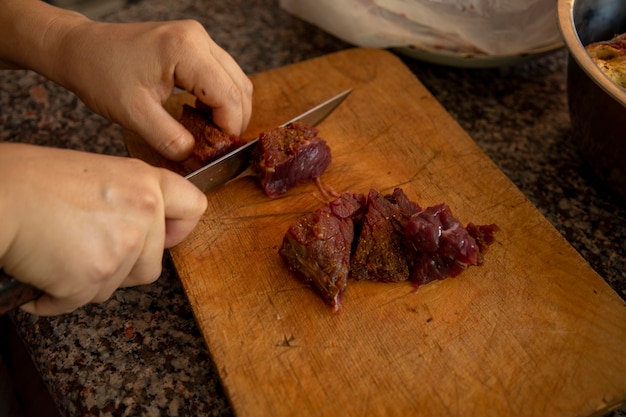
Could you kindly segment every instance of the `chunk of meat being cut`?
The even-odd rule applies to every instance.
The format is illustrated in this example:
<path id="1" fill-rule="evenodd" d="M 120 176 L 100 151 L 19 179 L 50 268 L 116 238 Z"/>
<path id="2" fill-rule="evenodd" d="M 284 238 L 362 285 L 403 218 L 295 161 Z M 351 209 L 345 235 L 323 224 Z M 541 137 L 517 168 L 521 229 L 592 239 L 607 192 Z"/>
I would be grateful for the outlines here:
<path id="1" fill-rule="evenodd" d="M 457 276 L 469 266 L 482 264 L 482 254 L 494 240 L 494 234 L 497 229 L 496 225 L 480 226 L 471 225 L 472 234 L 453 215 L 449 207 L 445 203 L 433 206 L 412 215 L 406 226 L 405 232 L 406 238 L 406 246 L 409 253 L 409 261 L 411 265 L 410 280 L 418 286 L 434 280 Z M 477 236 L 481 243 L 477 243 Z"/>
<path id="2" fill-rule="evenodd" d="M 331 163 L 331 150 L 325 141 L 317 136 L 318 129 L 302 123 L 292 123 L 263 133 L 259 137 L 259 142 L 254 151 L 251 161 L 251 166 L 253 171 L 259 179 L 266 194 L 270 197 L 275 197 L 284 193 L 294 185 L 319 178 Z"/>
<path id="3" fill-rule="evenodd" d="M 409 267 L 408 258 L 404 243 L 406 225 L 412 214 L 420 210 L 419 206 L 408 199 L 401 189 L 396 189 L 392 195 L 384 196 L 372 188 L 368 195 L 367 211 L 361 225 L 356 247 L 352 256 L 350 267 L 350 278 L 358 280 L 372 280 L 386 282 L 395 282 L 407 280 L 409 276 Z"/>
<path id="4" fill-rule="evenodd" d="M 236 135 L 228 134 L 215 125 L 212 119 L 210 109 L 208 108 L 201 110 L 184 103 L 180 123 L 194 136 L 195 144 L 192 155 L 197 159 L 199 166 L 207 164 L 225 155 L 235 149 L 246 143 Z"/>
<path id="5" fill-rule="evenodd" d="M 289 227 L 279 250 L 280 255 L 289 268 L 306 284 L 312 286 L 332 309 L 337 313 L 341 308 L 341 302 L 347 283 L 349 268 L 351 248 L 354 237 L 354 226 L 353 219 L 362 212 L 366 202 L 365 196 L 361 194 L 344 193 L 340 197 L 319 209 L 302 217 Z"/>

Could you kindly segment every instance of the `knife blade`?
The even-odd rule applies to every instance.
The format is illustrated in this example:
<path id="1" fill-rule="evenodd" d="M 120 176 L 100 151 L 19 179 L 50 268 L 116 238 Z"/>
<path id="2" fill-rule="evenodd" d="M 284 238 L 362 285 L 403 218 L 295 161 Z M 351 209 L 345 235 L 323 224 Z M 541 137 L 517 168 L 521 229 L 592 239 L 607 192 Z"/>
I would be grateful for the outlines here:
<path id="1" fill-rule="evenodd" d="M 207 193 L 215 189 L 244 172 L 249 165 L 251 155 L 258 142 L 257 137 L 241 147 L 218 159 L 196 170 L 185 177 L 204 192 Z M 10 276 L 0 269 L 0 316 L 11 310 L 37 298 L 42 295 L 42 291 L 28 284 L 23 283 Z M 336 109 L 350 93 L 353 89 L 348 89 L 282 124 L 281 127 L 294 122 L 302 122 L 312 126 L 317 125 Z"/>
<path id="2" fill-rule="evenodd" d="M 222 157 L 196 170 L 185 177 L 205 193 L 212 191 L 244 172 L 248 168 L 252 153 L 258 142 L 258 138 L 255 138 L 244 145 L 234 150 Z M 312 126 L 317 125 L 336 109 L 351 92 L 352 88 L 341 93 L 310 109 L 279 126 L 282 127 L 290 123 L 297 122 L 302 122 Z"/>

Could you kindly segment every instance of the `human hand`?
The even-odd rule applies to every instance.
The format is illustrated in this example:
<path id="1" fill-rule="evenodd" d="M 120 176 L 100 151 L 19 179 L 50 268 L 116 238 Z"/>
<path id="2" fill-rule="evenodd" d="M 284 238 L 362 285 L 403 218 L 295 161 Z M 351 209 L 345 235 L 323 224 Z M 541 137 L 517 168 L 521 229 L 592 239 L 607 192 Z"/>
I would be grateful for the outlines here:
<path id="1" fill-rule="evenodd" d="M 198 222 L 206 208 L 206 196 L 185 179 L 167 170 L 153 167 L 135 159 L 83 153 L 74 151 L 6 143 L 0 145 L 0 217 L 4 219 L 0 237 L 0 267 L 13 276 L 44 291 L 42 298 L 22 306 L 24 310 L 37 315 L 55 315 L 69 312 L 87 303 L 106 301 L 117 288 L 150 283 L 160 277 L 163 250 L 182 241 Z"/>
<path id="2" fill-rule="evenodd" d="M 93 21 L 78 13 L 56 7 L 39 0 L 5 0 L 0 18 L 0 68 L 28 68 L 40 73 L 74 92 L 92 110 L 134 132 L 140 136 L 166 157 L 180 161 L 190 155 L 194 142 L 191 134 L 165 111 L 162 105 L 176 86 L 192 93 L 202 102 L 213 109 L 213 117 L 216 124 L 228 133 L 239 135 L 245 130 L 251 115 L 252 83 L 231 56 L 214 42 L 199 22 L 191 20 L 117 24 Z"/>
<path id="3" fill-rule="evenodd" d="M 252 84 L 231 56 L 215 43 L 199 23 L 191 20 L 185 21 L 115 24 L 88 21 L 69 31 L 65 39 L 63 48 L 57 55 L 62 65 L 59 78 L 66 87 L 73 91 L 94 111 L 138 134 L 169 159 L 181 160 L 188 156 L 194 143 L 191 135 L 165 111 L 162 105 L 176 86 L 192 93 L 204 103 L 213 109 L 213 117 L 216 124 L 229 133 L 239 135 L 245 130 L 251 115 Z"/>

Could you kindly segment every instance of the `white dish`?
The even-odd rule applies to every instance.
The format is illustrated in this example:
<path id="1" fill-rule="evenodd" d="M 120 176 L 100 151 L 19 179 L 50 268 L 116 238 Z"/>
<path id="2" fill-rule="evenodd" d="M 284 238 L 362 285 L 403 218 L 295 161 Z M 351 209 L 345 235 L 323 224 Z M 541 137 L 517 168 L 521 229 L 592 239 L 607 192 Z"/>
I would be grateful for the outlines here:
<path id="1" fill-rule="evenodd" d="M 443 50 L 437 51 L 424 49 L 416 47 L 401 47 L 391 48 L 391 50 L 397 53 L 410 58 L 426 62 L 447 66 L 463 68 L 491 68 L 522 63 L 554 52 L 564 47 L 563 41 L 549 46 L 511 55 L 492 55 L 465 53 Z"/>

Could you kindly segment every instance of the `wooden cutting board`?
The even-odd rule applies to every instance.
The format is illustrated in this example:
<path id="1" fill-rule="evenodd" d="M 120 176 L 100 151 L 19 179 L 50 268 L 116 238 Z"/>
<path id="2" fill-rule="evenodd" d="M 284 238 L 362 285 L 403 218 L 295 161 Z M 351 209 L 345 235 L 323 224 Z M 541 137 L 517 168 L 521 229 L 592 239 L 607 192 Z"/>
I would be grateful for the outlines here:
<path id="1" fill-rule="evenodd" d="M 200 328 L 216 364 L 237 416 L 587 416 L 626 400 L 626 306 L 447 113 L 397 57 L 386 51 L 356 48 L 255 75 L 254 116 L 246 137 L 251 137 L 350 87 L 355 91 L 319 128 L 332 149 L 333 161 L 322 182 L 338 191 L 367 192 L 371 187 L 386 193 L 398 187 L 423 206 L 447 202 L 461 222 L 496 223 L 502 228 L 482 267 L 472 267 L 459 277 L 431 283 L 414 291 L 410 284 L 350 283 L 341 313 L 334 316 L 319 298 L 291 275 L 278 256 L 278 248 L 289 225 L 302 215 L 323 205 L 321 195 L 313 184 L 299 186 L 278 199 L 268 199 L 253 178 L 241 178 L 208 195 L 209 208 L 194 232 L 171 252 Z M 166 163 L 130 132 L 126 136 L 130 152 L 160 166 Z M 194 102 L 189 95 L 173 97 L 169 104 L 176 115 L 182 102 Z"/>

